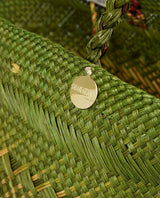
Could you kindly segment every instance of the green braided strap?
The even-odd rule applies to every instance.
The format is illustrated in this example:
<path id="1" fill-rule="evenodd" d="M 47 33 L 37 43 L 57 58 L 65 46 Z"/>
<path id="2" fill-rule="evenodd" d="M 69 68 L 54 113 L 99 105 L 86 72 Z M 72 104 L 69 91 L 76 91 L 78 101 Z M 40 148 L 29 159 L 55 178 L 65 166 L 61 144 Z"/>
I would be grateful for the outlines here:
<path id="1" fill-rule="evenodd" d="M 102 52 L 105 45 L 106 44 L 107 44 L 114 30 L 117 26 L 119 22 L 119 20 L 122 14 L 123 14 L 124 8 L 129 2 L 129 0 L 106 0 L 106 13 L 105 11 L 97 22 L 97 34 L 91 39 L 87 45 L 87 52 L 88 54 L 87 59 L 96 64 L 102 55 Z"/>

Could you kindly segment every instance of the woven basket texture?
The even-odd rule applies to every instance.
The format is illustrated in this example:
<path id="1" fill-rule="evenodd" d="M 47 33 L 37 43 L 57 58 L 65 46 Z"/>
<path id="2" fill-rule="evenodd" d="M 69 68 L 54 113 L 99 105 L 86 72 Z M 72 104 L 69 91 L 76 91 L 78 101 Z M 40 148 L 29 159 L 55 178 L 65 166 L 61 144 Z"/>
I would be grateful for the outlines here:
<path id="1" fill-rule="evenodd" d="M 160 74 L 159 70 L 160 66 L 160 55 L 159 51 L 160 43 L 160 28 L 158 24 L 160 24 L 160 2 L 157 0 L 144 0 L 140 2 L 141 10 L 145 17 L 145 23 L 147 28 L 143 30 L 138 26 L 129 24 L 128 22 L 127 15 L 122 16 L 120 26 L 116 30 L 111 38 L 109 48 L 103 59 L 103 66 L 108 71 L 126 82 L 144 90 L 149 93 L 158 97 L 160 96 L 160 82 L 159 78 Z M 7 19 L 13 23 L 28 30 L 46 37 L 55 42 L 59 43 L 66 48 L 78 53 L 82 57 L 86 58 L 86 46 L 92 35 L 92 24 L 89 4 L 86 4 L 86 0 L 61 0 L 57 1 L 45 0 L 46 1 L 38 0 L 27 0 L 23 1 L 17 0 L 14 1 L 10 0 L 1 0 L 0 5 L 0 16 Z M 96 9 L 98 16 L 105 10 L 97 6 Z"/>
<path id="2" fill-rule="evenodd" d="M 159 55 L 158 50 L 159 42 L 158 9 L 159 1 L 152 1 L 149 6 L 149 1 L 145 0 L 142 4 L 143 11 L 146 16 L 156 16 L 147 24 L 148 29 L 143 31 L 138 27 L 129 25 L 124 17 L 120 26 L 110 42 L 110 46 L 103 60 L 103 65 L 108 71 L 103 68 L 88 61 L 72 52 L 71 50 L 86 58 L 85 48 L 92 34 L 92 26 L 89 5 L 83 1 L 79 1 L 21 0 L 0 0 L 0 7 L 0 198 L 6 198 L 10 197 L 17 198 L 73 198 L 135 198 L 160 198 L 160 101 L 158 97 L 159 91 L 158 85 L 159 81 Z M 94 105 L 90 109 L 82 110 L 75 107 L 70 100 L 70 88 L 73 81 L 77 76 L 85 75 L 85 69 L 88 65 L 93 69 L 92 77 L 98 85 L 98 97 Z M 103 8 L 97 7 L 97 12 L 101 12 Z M 134 39 L 129 39 L 132 31 Z M 117 77 L 122 77 L 125 82 Z M 152 9 L 153 13 L 148 15 Z M 148 94 L 145 90 L 153 95 Z"/>

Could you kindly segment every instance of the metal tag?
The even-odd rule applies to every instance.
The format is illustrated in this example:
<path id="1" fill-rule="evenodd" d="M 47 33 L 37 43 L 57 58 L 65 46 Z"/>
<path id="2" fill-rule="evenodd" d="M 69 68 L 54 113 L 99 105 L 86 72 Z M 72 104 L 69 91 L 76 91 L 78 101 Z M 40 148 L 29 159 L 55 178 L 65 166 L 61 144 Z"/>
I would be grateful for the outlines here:
<path id="1" fill-rule="evenodd" d="M 95 82 L 90 76 L 91 75 L 87 75 L 85 76 L 80 76 L 76 78 L 73 82 L 71 86 L 70 93 L 71 100 L 75 106 L 79 108 L 80 109 L 86 109 L 92 106 L 94 103 L 97 97 L 98 91 L 97 86 Z"/>
<path id="2" fill-rule="evenodd" d="M 93 2 L 101 6 L 106 7 L 106 0 L 85 0 L 88 2 Z"/>

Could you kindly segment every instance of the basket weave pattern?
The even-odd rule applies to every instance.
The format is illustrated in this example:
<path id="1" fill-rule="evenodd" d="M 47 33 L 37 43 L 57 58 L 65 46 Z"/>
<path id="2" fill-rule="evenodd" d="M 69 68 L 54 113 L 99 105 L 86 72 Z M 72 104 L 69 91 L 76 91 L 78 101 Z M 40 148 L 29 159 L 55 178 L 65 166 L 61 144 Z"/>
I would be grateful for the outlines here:
<path id="1" fill-rule="evenodd" d="M 27 31 L 12 24 L 5 19 L 0 18 L 0 109 L 0 197 L 29 197 L 54 198 L 60 197 L 73 198 L 71 197 L 82 198 L 131 197 L 158 198 L 160 190 L 160 125 L 160 99 L 150 95 L 139 89 L 122 81 L 102 68 L 87 61 L 64 48 L 60 45 L 38 35 Z M 96 82 L 98 86 L 98 97 L 94 105 L 90 108 L 86 110 L 77 109 L 72 103 L 70 99 L 69 89 L 75 77 L 85 74 L 85 68 L 91 66 L 93 72 L 92 77 Z"/>

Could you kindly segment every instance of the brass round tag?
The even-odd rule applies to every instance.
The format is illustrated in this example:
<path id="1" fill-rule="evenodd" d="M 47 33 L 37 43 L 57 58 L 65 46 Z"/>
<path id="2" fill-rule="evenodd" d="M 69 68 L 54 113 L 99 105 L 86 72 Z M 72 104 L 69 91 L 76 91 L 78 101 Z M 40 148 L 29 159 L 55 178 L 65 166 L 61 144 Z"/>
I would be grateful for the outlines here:
<path id="1" fill-rule="evenodd" d="M 98 92 L 96 83 L 95 82 L 93 79 L 91 79 L 90 75 L 85 75 L 87 76 L 80 76 L 76 78 L 73 82 L 71 86 L 70 92 L 70 96 L 72 101 L 75 106 L 81 109 L 86 109 L 93 105 L 97 97 Z"/>

